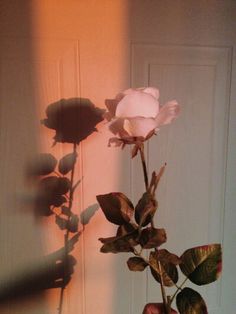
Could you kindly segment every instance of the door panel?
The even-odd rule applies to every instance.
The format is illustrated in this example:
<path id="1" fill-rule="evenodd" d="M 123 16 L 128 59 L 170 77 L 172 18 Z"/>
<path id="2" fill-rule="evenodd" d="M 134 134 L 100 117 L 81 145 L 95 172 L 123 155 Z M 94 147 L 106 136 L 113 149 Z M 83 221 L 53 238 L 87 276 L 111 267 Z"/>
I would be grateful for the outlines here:
<path id="1" fill-rule="evenodd" d="M 160 99 L 162 104 L 174 98 L 181 104 L 181 113 L 178 119 L 170 126 L 164 126 L 150 142 L 148 153 L 149 171 L 158 170 L 166 161 L 167 167 L 158 192 L 159 210 L 157 217 L 158 226 L 167 228 L 168 240 L 166 248 L 180 255 L 188 248 L 209 243 L 223 242 L 224 230 L 224 211 L 226 163 L 226 151 L 229 104 L 229 91 L 231 50 L 226 48 L 172 46 L 162 46 L 147 44 L 132 44 L 132 86 L 157 86 L 160 90 Z M 221 313 L 221 281 L 206 288 L 199 289 L 206 298 L 210 313 Z M 148 300 L 157 300 L 156 284 L 151 275 L 148 279 Z"/>

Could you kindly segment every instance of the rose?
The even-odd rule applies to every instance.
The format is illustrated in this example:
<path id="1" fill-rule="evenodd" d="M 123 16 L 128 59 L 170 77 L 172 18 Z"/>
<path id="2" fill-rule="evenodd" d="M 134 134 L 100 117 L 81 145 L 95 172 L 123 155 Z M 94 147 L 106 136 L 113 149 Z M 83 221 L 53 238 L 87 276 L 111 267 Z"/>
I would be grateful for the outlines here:
<path id="1" fill-rule="evenodd" d="M 144 141 L 151 137 L 157 130 L 158 132 L 160 126 L 171 123 L 177 116 L 179 112 L 179 105 L 176 100 L 169 101 L 161 107 L 158 100 L 159 96 L 159 90 L 152 87 L 147 87 L 145 88 L 129 89 L 117 95 L 115 99 L 106 100 L 105 104 L 108 110 L 105 116 L 111 122 L 109 128 L 112 133 L 119 136 L 116 138 L 112 138 L 109 142 L 122 143 L 134 143 L 137 141 Z"/>

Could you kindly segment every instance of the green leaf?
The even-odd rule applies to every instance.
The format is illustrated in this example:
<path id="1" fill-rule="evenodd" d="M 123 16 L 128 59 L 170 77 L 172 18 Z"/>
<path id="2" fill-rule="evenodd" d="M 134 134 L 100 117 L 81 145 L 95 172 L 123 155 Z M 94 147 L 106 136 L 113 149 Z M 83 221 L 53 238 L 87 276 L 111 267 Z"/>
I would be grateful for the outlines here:
<path id="1" fill-rule="evenodd" d="M 157 203 L 156 201 L 150 193 L 146 192 L 145 192 L 142 197 L 139 201 L 135 208 L 135 219 L 137 223 L 141 226 L 145 226 L 150 223 L 156 211 L 157 207 Z"/>
<path id="2" fill-rule="evenodd" d="M 132 257 L 128 259 L 127 264 L 130 270 L 133 271 L 143 271 L 148 265 L 142 257 Z"/>
<path id="3" fill-rule="evenodd" d="M 177 295 L 176 300 L 176 304 L 180 314 L 207 314 L 207 308 L 205 302 L 199 293 L 194 290 L 190 288 L 185 288 Z"/>
<path id="4" fill-rule="evenodd" d="M 217 280 L 221 272 L 222 266 L 222 259 L 221 244 L 212 244 L 210 245 L 200 246 L 189 249 L 184 252 L 181 257 L 181 262 L 180 267 L 185 276 L 186 276 L 194 283 L 198 285 L 203 285 L 208 284 Z"/>
<path id="5" fill-rule="evenodd" d="M 161 275 L 162 273 L 163 284 L 166 286 L 170 287 L 176 284 L 178 280 L 178 273 L 176 265 L 170 262 L 164 258 L 162 258 L 162 255 L 157 251 L 151 251 L 150 254 L 149 260 L 151 272 L 156 281 L 160 283 L 161 281 Z"/>
<path id="6" fill-rule="evenodd" d="M 118 225 L 122 225 L 128 222 L 129 222 L 133 215 L 134 209 L 133 205 L 129 199 L 123 194 L 118 192 L 114 192 L 107 194 L 103 195 L 99 195 L 97 196 L 97 200 L 100 206 L 108 221 L 110 221 L 110 222 Z"/>
<path id="7" fill-rule="evenodd" d="M 138 230 L 138 226 L 132 223 L 127 223 L 123 225 L 120 225 L 117 230 L 116 236 L 123 236 L 131 233 L 137 230 Z"/>
<path id="8" fill-rule="evenodd" d="M 127 242 L 124 238 L 113 237 L 109 237 L 111 238 L 99 238 L 99 239 L 103 244 L 103 245 L 100 250 L 103 253 L 111 253 L 128 252 L 133 252 L 133 247 L 129 244 L 128 240 Z"/>
<path id="9" fill-rule="evenodd" d="M 158 250 L 158 257 L 162 264 L 163 263 L 170 263 L 175 265 L 179 265 L 181 263 L 181 259 L 176 255 L 172 253 L 171 254 L 168 250 L 164 249 L 160 249 L 162 250 Z"/>
<path id="10" fill-rule="evenodd" d="M 135 225 L 131 223 L 127 223 L 123 225 L 120 225 L 117 230 L 116 237 L 123 237 L 127 238 L 130 246 L 133 247 L 137 245 L 138 243 L 138 227 Z"/>
<path id="11" fill-rule="evenodd" d="M 150 303 L 146 304 L 142 313 L 143 314 L 163 314 L 164 312 L 164 307 L 163 303 Z M 179 314 L 173 309 L 172 308 L 170 314 Z"/>
<path id="12" fill-rule="evenodd" d="M 68 154 L 64 156 L 64 157 L 60 159 L 58 168 L 60 173 L 64 175 L 68 173 L 68 172 L 72 170 L 76 162 L 77 155 L 78 154 L 74 152 L 69 154 Z"/>
<path id="13" fill-rule="evenodd" d="M 98 239 L 103 243 L 103 245 L 100 250 L 101 252 L 106 253 L 111 253 L 128 252 L 132 252 L 134 251 L 133 247 L 139 243 L 135 240 L 138 236 L 138 231 L 134 231 L 134 232 L 129 233 L 122 236 L 118 236 L 106 238 L 102 238 Z"/>
<path id="14" fill-rule="evenodd" d="M 150 249 L 153 248 L 158 247 L 162 244 L 166 242 L 167 239 L 165 229 L 159 229 L 151 227 L 147 227 L 141 231 L 141 235 L 139 241 L 141 246 L 146 249 Z"/>

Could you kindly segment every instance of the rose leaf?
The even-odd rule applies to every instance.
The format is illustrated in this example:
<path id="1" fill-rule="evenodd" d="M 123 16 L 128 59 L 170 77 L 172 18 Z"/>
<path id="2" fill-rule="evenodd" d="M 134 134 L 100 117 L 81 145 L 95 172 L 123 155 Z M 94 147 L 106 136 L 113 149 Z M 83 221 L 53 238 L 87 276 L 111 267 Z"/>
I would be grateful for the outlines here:
<path id="1" fill-rule="evenodd" d="M 222 259 L 221 244 L 212 244 L 210 245 L 206 245 L 192 248 L 187 250 L 182 254 L 181 259 L 180 267 L 182 272 L 194 283 L 198 285 L 203 285 L 208 284 L 217 280 L 221 272 L 222 266 Z"/>
<path id="2" fill-rule="evenodd" d="M 139 201 L 135 208 L 135 219 L 137 223 L 141 226 L 145 226 L 150 223 L 156 211 L 157 207 L 157 203 L 150 193 L 146 192 L 145 192 L 142 197 Z"/>
<path id="3" fill-rule="evenodd" d="M 171 263 L 175 265 L 179 265 L 181 263 L 181 259 L 178 256 L 174 254 L 169 252 L 169 251 L 165 249 L 162 249 L 158 251 L 158 257 L 161 262 L 166 263 Z"/>
<path id="4" fill-rule="evenodd" d="M 110 194 L 99 195 L 97 196 L 97 200 L 104 214 L 108 221 L 110 221 L 110 222 L 118 225 L 122 225 L 130 221 L 130 220 L 133 215 L 134 209 L 133 205 L 129 199 L 123 194 L 118 192 L 108 193 Z"/>
<path id="5" fill-rule="evenodd" d="M 163 284 L 166 286 L 170 287 L 176 284 L 178 280 L 178 273 L 176 265 L 161 259 L 159 256 L 157 251 L 152 251 L 154 252 L 150 252 L 150 256 L 149 259 L 151 272 L 155 280 L 160 283 L 161 282 L 161 278 L 160 274 L 162 274 Z"/>
<path id="6" fill-rule="evenodd" d="M 142 247 L 146 249 L 150 249 L 153 248 L 158 247 L 164 243 L 165 243 L 167 239 L 165 229 L 159 229 L 151 227 L 147 227 L 141 231 L 141 235 L 139 240 Z"/>
<path id="7" fill-rule="evenodd" d="M 129 233 L 122 236 L 118 236 L 106 238 L 102 238 L 98 239 L 103 243 L 103 245 L 100 250 L 101 252 L 106 253 L 111 253 L 128 252 L 132 252 L 134 251 L 133 247 L 139 243 L 136 240 L 136 239 L 138 235 L 138 231 L 134 231 L 134 232 Z"/>
<path id="8" fill-rule="evenodd" d="M 128 268 L 132 271 L 143 271 L 148 265 L 143 258 L 139 257 L 132 257 L 130 258 L 129 258 L 127 262 Z"/>
<path id="9" fill-rule="evenodd" d="M 199 293 L 192 289 L 185 287 L 181 292 L 177 294 L 176 300 L 176 304 L 180 314 L 190 314 L 188 313 L 195 314 L 199 314 L 199 313 L 203 314 L 207 314 L 207 308 L 205 302 Z"/>
<path id="10" fill-rule="evenodd" d="M 124 224 L 119 226 L 117 230 L 116 236 L 123 236 L 131 233 L 137 230 L 138 228 L 138 226 L 132 223 L 126 223 Z"/>

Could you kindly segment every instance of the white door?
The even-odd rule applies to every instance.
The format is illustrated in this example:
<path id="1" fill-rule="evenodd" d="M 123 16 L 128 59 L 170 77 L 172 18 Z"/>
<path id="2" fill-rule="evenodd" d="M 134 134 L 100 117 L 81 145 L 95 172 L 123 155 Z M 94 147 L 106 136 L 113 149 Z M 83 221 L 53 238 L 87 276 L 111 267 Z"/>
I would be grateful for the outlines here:
<path id="1" fill-rule="evenodd" d="M 167 162 L 167 168 L 158 193 L 159 213 L 156 219 L 158 226 L 167 228 L 168 239 L 166 247 L 180 255 L 187 248 L 210 243 L 220 242 L 223 246 L 223 275 L 221 280 L 214 284 L 197 289 L 207 301 L 209 313 L 234 313 L 236 292 L 234 286 L 235 278 L 234 274 L 235 252 L 235 232 L 234 225 L 236 221 L 234 210 L 235 197 L 233 191 L 235 171 L 235 105 L 235 59 L 234 48 L 236 36 L 235 23 L 235 2 L 231 1 L 221 2 L 217 1 L 199 2 L 189 1 L 175 2 L 167 1 L 145 2 L 139 1 L 132 5 L 132 19 L 131 83 L 134 87 L 141 86 L 159 86 L 161 103 L 177 98 L 182 107 L 180 117 L 170 126 L 164 127 L 150 143 L 148 150 L 149 162 L 149 170 L 152 171 Z M 157 299 L 156 284 L 150 275 L 142 279 L 146 284 L 147 290 L 138 288 L 136 293 L 152 303 Z M 138 172 L 135 164 L 133 173 Z"/>
<path id="2" fill-rule="evenodd" d="M 149 172 L 167 161 L 167 168 L 158 192 L 160 208 L 157 224 L 166 228 L 168 235 L 167 248 L 180 255 L 186 248 L 211 242 L 222 242 L 224 254 L 224 268 L 222 280 L 206 288 L 199 289 L 206 300 L 211 314 L 225 313 L 234 314 L 236 294 L 234 285 L 235 245 L 236 236 L 234 226 L 236 220 L 234 206 L 236 202 L 234 190 L 236 174 L 235 153 L 236 142 L 235 129 L 235 48 L 236 30 L 235 23 L 236 1 L 163 1 L 121 1 L 100 0 L 74 1 L 34 0 L 24 6 L 8 1 L 1 1 L 2 23 L 0 33 L 4 48 L 1 55 L 1 143 L 2 177 L 5 183 L 2 191 L 1 214 L 6 216 L 9 227 L 1 229 L 6 253 L 1 273 L 17 268 L 15 256 L 20 253 L 22 264 L 32 252 L 31 258 L 35 257 L 32 247 L 38 246 L 38 255 L 60 247 L 63 242 L 62 234 L 57 232 L 53 222 L 35 226 L 32 216 L 26 219 L 33 221 L 22 233 L 19 227 L 12 238 L 12 220 L 14 226 L 26 220 L 25 215 L 7 216 L 4 208 L 8 204 L 9 190 L 13 192 L 14 206 L 18 201 L 17 192 L 22 185 L 24 174 L 18 169 L 23 167 L 25 154 L 30 155 L 34 149 L 35 139 L 41 138 L 41 149 L 50 152 L 53 134 L 32 123 L 44 118 L 47 105 L 62 98 L 83 97 L 89 98 L 97 107 L 104 107 L 104 99 L 113 97 L 120 91 L 130 86 L 154 85 L 160 88 L 161 102 L 175 98 L 182 104 L 181 115 L 173 124 L 162 129 L 156 138 L 151 139 L 148 149 L 148 160 Z M 65 294 L 64 313 L 93 314 L 140 314 L 146 302 L 157 302 L 159 297 L 158 287 L 148 272 L 130 274 L 126 265 L 127 255 L 101 254 L 98 238 L 112 236 L 115 230 L 105 219 L 101 211 L 96 211 L 82 236 L 74 253 L 77 263 L 74 276 Z M 130 162 L 130 151 L 106 147 L 110 135 L 105 125 L 101 125 L 98 132 L 83 142 L 80 148 L 80 163 L 78 173 L 83 178 L 78 195 L 78 214 L 92 205 L 96 207 L 95 195 L 121 190 L 136 201 L 143 191 L 143 182 L 140 164 L 137 158 Z M 47 303 L 34 301 L 27 305 L 29 313 L 56 313 L 60 291 L 56 290 L 47 294 Z M 59 156 L 64 152 L 59 146 L 51 151 Z M 19 307 L 14 311 L 8 307 L 3 313 L 19 313 Z M 24 125 L 37 132 L 35 137 L 26 130 Z M 38 243 L 38 234 L 46 243 Z M 21 252 L 14 250 L 21 244 Z M 32 239 L 24 245 L 26 237 Z M 20 311 L 27 312 L 20 304 Z M 17 136 L 17 144 L 11 144 Z M 14 181 L 16 169 L 18 181 Z M 17 155 L 21 161 L 16 165 Z M 17 120 L 21 113 L 21 120 Z"/>

